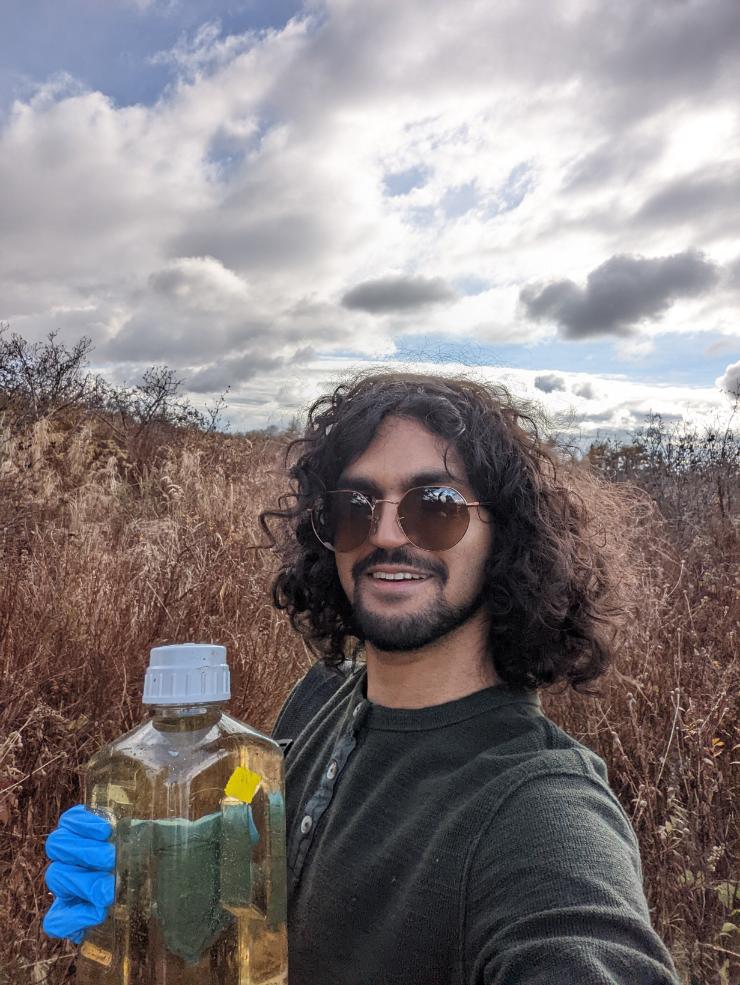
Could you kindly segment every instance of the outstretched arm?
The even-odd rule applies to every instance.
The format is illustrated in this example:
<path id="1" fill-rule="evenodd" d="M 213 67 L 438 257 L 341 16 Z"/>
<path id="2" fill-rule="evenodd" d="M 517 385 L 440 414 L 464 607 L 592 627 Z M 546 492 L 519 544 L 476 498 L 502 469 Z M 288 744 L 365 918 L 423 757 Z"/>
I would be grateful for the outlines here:
<path id="1" fill-rule="evenodd" d="M 469 858 L 464 924 L 465 960 L 469 985 L 677 985 L 678 980 L 670 955 L 651 925 L 642 885 L 639 851 L 633 829 L 612 791 L 594 772 L 583 755 L 572 750 L 570 768 L 553 767 L 522 779 L 497 808 L 479 836 Z"/>

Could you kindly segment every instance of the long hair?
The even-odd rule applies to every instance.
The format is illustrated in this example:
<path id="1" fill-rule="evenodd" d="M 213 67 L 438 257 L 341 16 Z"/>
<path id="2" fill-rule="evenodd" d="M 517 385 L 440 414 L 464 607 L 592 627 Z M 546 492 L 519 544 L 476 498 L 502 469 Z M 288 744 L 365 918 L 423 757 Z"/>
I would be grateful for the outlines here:
<path id="1" fill-rule="evenodd" d="M 499 678 L 510 685 L 535 689 L 563 681 L 580 690 L 608 669 L 634 581 L 625 554 L 625 520 L 630 508 L 623 494 L 573 461 L 559 460 L 555 449 L 540 437 L 534 414 L 518 407 L 504 385 L 482 383 L 468 377 L 373 371 L 356 374 L 310 406 L 303 436 L 289 443 L 285 455 L 290 491 L 278 499 L 278 508 L 261 512 L 259 522 L 279 556 L 280 566 L 271 588 L 274 606 L 288 612 L 292 624 L 327 667 L 357 660 L 363 641 L 355 636 L 350 603 L 340 583 L 333 553 L 316 539 L 307 512 L 319 494 L 336 486 L 341 471 L 367 449 L 383 419 L 391 415 L 418 420 L 430 431 L 448 441 L 461 457 L 477 499 L 494 503 L 492 547 L 484 569 L 484 602 L 488 617 L 488 653 Z M 280 535 L 276 538 L 267 521 L 279 521 Z"/>

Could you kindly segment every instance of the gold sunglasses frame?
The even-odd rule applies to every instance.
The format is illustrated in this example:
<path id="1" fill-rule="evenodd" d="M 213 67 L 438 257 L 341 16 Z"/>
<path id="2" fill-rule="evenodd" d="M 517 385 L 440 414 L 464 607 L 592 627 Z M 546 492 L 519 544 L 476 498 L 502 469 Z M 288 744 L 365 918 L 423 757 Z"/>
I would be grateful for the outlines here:
<path id="1" fill-rule="evenodd" d="M 381 503 L 387 503 L 398 507 L 405 497 L 410 493 L 420 489 L 450 489 L 460 497 L 463 503 L 468 508 L 468 524 L 460 539 L 448 548 L 437 549 L 421 547 L 412 541 L 402 526 L 397 508 L 395 518 L 397 526 L 408 542 L 417 549 L 433 553 L 442 553 L 455 547 L 464 537 L 469 527 L 470 517 L 470 508 L 495 505 L 491 502 L 479 501 L 469 503 L 461 492 L 453 486 L 443 485 L 426 484 L 408 489 L 399 500 L 377 499 L 357 490 L 349 488 L 343 488 L 326 491 L 323 495 L 338 492 L 346 492 L 361 496 L 371 508 L 370 524 L 366 538 L 357 547 L 361 546 L 370 535 L 373 529 L 375 521 L 375 507 Z M 337 551 L 335 547 L 322 540 L 317 531 L 314 516 L 315 510 L 309 507 L 308 512 L 311 517 L 311 523 L 314 534 L 321 544 L 334 553 L 350 553 L 347 551 Z M 358 548 L 350 548 L 354 550 Z"/>

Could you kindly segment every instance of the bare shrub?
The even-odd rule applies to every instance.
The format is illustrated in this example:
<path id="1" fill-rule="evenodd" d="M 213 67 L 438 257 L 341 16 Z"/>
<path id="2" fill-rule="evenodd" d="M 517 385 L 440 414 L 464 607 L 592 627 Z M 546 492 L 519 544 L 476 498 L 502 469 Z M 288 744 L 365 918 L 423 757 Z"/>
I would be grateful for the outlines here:
<path id="1" fill-rule="evenodd" d="M 102 380 L 87 371 L 87 357 L 92 348 L 92 340 L 84 336 L 70 349 L 57 341 L 57 332 L 50 332 L 45 341 L 32 344 L 16 333 L 8 334 L 8 325 L 0 322 L 0 416 L 6 420 L 6 425 L 18 431 L 46 417 L 63 411 L 68 408 L 93 405 L 101 398 Z"/>

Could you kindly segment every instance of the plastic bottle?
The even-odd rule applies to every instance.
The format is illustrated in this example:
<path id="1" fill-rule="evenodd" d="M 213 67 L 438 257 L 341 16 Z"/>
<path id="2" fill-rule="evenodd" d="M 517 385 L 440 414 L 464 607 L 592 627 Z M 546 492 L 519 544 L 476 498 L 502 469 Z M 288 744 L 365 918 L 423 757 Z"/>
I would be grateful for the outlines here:
<path id="1" fill-rule="evenodd" d="M 150 720 L 97 752 L 86 767 L 84 797 L 86 805 L 112 821 L 117 852 L 115 901 L 105 922 L 86 931 L 77 962 L 78 985 L 287 985 L 286 875 L 283 754 L 277 743 L 223 712 L 231 690 L 224 646 L 185 644 L 153 648 L 145 681 L 143 702 L 154 709 Z"/>

